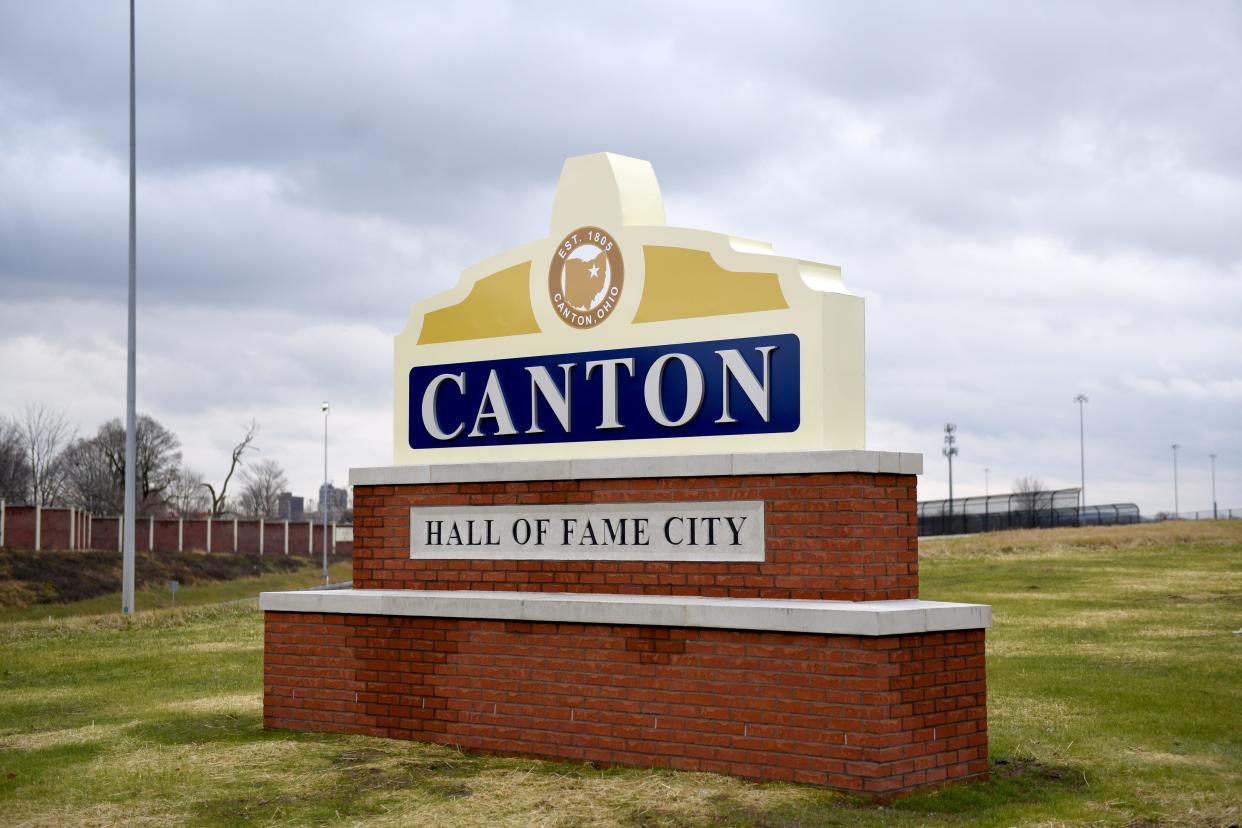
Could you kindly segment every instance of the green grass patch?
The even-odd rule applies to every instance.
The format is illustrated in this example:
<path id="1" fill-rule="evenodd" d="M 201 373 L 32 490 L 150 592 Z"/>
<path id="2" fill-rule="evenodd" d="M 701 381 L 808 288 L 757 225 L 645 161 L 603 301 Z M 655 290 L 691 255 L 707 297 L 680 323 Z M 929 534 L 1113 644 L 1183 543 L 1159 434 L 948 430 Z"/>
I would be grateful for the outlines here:
<path id="1" fill-rule="evenodd" d="M 988 661 L 992 780 L 903 797 L 884 805 L 805 786 L 749 783 L 715 775 L 615 768 L 468 755 L 443 747 L 356 737 L 263 731 L 261 724 L 262 619 L 252 602 L 149 611 L 125 620 L 115 613 L 0 624 L 0 824 L 304 825 L 795 826 L 943 826 L 1006 825 L 1227 826 L 1242 818 L 1242 636 L 1232 632 L 1242 627 L 1242 524 L 1204 524 L 1012 533 L 924 543 L 922 595 L 929 599 L 983 601 L 994 606 Z"/>

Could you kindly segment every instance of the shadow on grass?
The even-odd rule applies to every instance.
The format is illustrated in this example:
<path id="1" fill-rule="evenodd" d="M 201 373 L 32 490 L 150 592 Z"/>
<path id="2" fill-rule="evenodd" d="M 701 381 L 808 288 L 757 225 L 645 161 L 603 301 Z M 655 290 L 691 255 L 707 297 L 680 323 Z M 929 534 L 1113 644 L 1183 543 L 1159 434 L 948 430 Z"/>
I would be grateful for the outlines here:
<path id="1" fill-rule="evenodd" d="M 143 741 L 166 745 L 183 745 L 217 743 L 236 744 L 275 739 L 287 739 L 288 733 L 264 730 L 261 716 L 256 714 L 223 713 L 203 716 L 178 716 L 135 725 L 127 730 L 128 735 Z"/>
<path id="2" fill-rule="evenodd" d="M 998 757 L 990 763 L 990 780 L 983 782 L 949 786 L 936 790 L 899 797 L 890 803 L 891 808 L 907 812 L 949 814 L 960 813 L 979 813 L 995 807 L 1046 802 L 1058 797 L 1083 791 L 1090 786 L 1085 770 L 1073 766 L 1045 763 L 1028 756 Z"/>
<path id="3" fill-rule="evenodd" d="M 726 793 L 711 798 L 697 814 L 653 801 L 618 815 L 621 824 L 643 828 L 655 826 L 759 826 L 787 828 L 882 822 L 896 824 L 957 823 L 998 819 L 1012 806 L 1052 802 L 1088 789 L 1088 776 L 1078 767 L 1045 763 L 1025 755 L 995 758 L 989 780 L 903 796 L 881 805 L 859 797 L 822 789 L 788 785 L 790 796 L 766 808 Z M 325 756 L 316 787 L 290 790 L 256 778 L 191 804 L 192 819 L 199 824 L 257 824 L 283 820 L 304 823 L 371 815 L 381 811 L 390 794 L 432 803 L 472 797 L 472 779 L 506 762 L 502 759 L 449 751 L 418 755 L 403 745 L 388 749 L 381 746 L 341 747 Z M 260 714 L 219 713 L 208 715 L 181 715 L 131 726 L 126 733 L 143 742 L 165 745 L 228 745 L 270 740 L 300 740 L 316 736 L 264 730 Z M 632 769 L 604 768 L 568 763 L 518 761 L 528 772 L 577 778 L 632 773 Z M 41 760 L 51 767 L 71 755 L 61 748 Z M 89 760 L 93 751 L 80 756 Z"/>
<path id="4" fill-rule="evenodd" d="M 772 807 L 759 807 L 739 801 L 725 792 L 711 798 L 709 810 L 694 814 L 651 806 L 636 808 L 624 816 L 622 824 L 636 828 L 704 828 L 708 826 L 739 826 L 771 828 L 818 828 L 822 826 L 869 824 L 971 824 L 1001 817 L 998 812 L 1015 805 L 1049 801 L 1085 790 L 1089 784 L 1082 771 L 1070 766 L 1045 764 L 1028 757 L 1000 758 L 992 764 L 990 781 L 951 786 L 933 791 L 907 795 L 885 803 L 878 803 L 862 797 L 829 790 L 793 787 L 800 794 Z"/>
<path id="5" fill-rule="evenodd" d="M 357 748 L 339 752 L 329 759 L 328 773 L 321 776 L 322 785 L 314 791 L 294 793 L 264 787 L 247 796 L 229 796 L 200 800 L 192 806 L 195 821 L 203 824 L 253 825 L 284 819 L 303 824 L 333 819 L 365 816 L 381 812 L 385 793 L 413 793 L 430 802 L 451 800 L 472 796 L 474 791 L 462 781 L 487 769 L 485 760 L 467 755 L 416 757 L 403 750 L 388 751 L 372 748 Z"/>
<path id="6" fill-rule="evenodd" d="M 61 775 L 74 766 L 90 762 L 104 752 L 103 742 L 79 742 L 34 749 L 6 749 L 0 753 L 0 800 L 15 798 L 23 789 L 39 785 L 44 779 Z"/>
<path id="7" fill-rule="evenodd" d="M 90 721 L 92 711 L 97 710 L 96 702 L 105 697 L 101 694 L 79 694 L 70 698 L 22 701 L 0 704 L 0 721 L 14 723 L 8 729 L 8 733 L 30 733 L 69 727 L 75 727 Z"/>
<path id="8" fill-rule="evenodd" d="M 620 819 L 620 824 L 631 828 L 733 828 L 804 828 L 852 824 L 857 821 L 850 818 L 850 814 L 869 807 L 868 801 L 834 791 L 818 789 L 802 789 L 806 792 L 794 802 L 763 808 L 740 802 L 728 793 L 719 793 L 710 797 L 704 810 L 694 813 L 648 805 L 634 807 Z"/>

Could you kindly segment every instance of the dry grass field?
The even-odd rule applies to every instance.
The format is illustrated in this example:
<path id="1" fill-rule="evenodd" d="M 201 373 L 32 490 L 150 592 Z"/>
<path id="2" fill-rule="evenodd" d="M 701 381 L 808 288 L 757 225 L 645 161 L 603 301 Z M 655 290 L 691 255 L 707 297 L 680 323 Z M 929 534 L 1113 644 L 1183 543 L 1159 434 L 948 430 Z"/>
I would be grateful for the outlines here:
<path id="1" fill-rule="evenodd" d="M 132 621 L 68 607 L 58 619 L 0 620 L 0 825 L 441 825 L 650 826 L 1005 825 L 1228 826 L 1242 819 L 1242 637 L 1242 528 L 1242 521 L 1007 533 L 924 542 L 922 594 L 925 598 L 990 602 L 996 615 L 988 644 L 992 781 L 904 797 L 882 805 L 809 787 L 750 783 L 712 775 L 584 766 L 461 754 L 449 748 L 371 739 L 265 731 L 261 728 L 261 617 L 253 601 L 144 612 Z"/>

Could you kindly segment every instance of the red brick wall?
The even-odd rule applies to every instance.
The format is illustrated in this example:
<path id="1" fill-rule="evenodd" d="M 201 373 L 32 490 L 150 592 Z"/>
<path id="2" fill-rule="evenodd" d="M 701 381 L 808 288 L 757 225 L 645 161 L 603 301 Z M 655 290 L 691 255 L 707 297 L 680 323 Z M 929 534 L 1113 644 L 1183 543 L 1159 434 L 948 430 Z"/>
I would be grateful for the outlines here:
<path id="1" fill-rule="evenodd" d="M 308 534 L 309 530 L 308 525 L 304 522 L 291 522 L 289 525 L 289 551 L 291 555 L 309 555 Z"/>
<path id="2" fill-rule="evenodd" d="M 70 530 L 71 522 L 69 509 L 49 509 L 42 509 L 41 516 L 42 527 L 41 538 L 41 548 L 48 550 L 65 550 L 70 548 Z"/>
<path id="3" fill-rule="evenodd" d="M 5 504 L 5 518 L 4 545 L 9 547 L 33 549 L 35 545 L 35 528 L 36 518 L 41 523 L 40 538 L 40 548 L 44 550 L 65 550 L 84 547 L 85 537 L 77 533 L 82 523 L 79 513 L 66 508 L 48 507 L 38 510 L 32 506 L 14 506 Z M 73 545 L 70 544 L 72 530 Z"/>
<path id="4" fill-rule="evenodd" d="M 183 542 L 185 550 L 191 550 L 206 551 L 206 520 L 185 520 L 183 523 Z"/>
<path id="5" fill-rule="evenodd" d="M 229 553 L 233 551 L 233 519 L 211 519 L 211 542 L 208 551 Z"/>
<path id="6" fill-rule="evenodd" d="M 273 522 L 269 521 L 264 524 L 263 534 L 264 538 L 262 547 L 264 554 L 281 555 L 285 554 L 285 547 L 284 522 Z"/>
<path id="7" fill-rule="evenodd" d="M 488 752 L 725 773 L 756 779 L 798 781 L 881 795 L 987 774 L 983 630 L 874 638 L 683 628 L 520 623 L 493 621 L 268 612 L 265 618 L 265 726 L 355 733 L 438 742 Z"/>
<path id="8" fill-rule="evenodd" d="M 313 556 L 322 557 L 324 547 L 322 523 L 315 523 L 311 530 L 313 542 Z M 340 557 L 346 557 L 352 553 L 352 542 L 338 541 L 335 545 L 335 556 Z M 329 559 L 333 559 L 333 528 L 330 522 L 327 540 L 329 555 Z"/>
<path id="9" fill-rule="evenodd" d="M 24 506 L 6 506 L 5 519 L 5 545 L 9 547 L 33 549 L 35 541 L 35 530 L 36 508 Z"/>
<path id="10" fill-rule="evenodd" d="M 237 536 L 238 542 L 237 547 L 238 551 L 258 552 L 259 546 L 259 520 L 239 520 L 237 524 Z M 229 534 L 231 542 L 231 526 Z"/>
<path id="11" fill-rule="evenodd" d="M 154 549 L 160 551 L 178 551 L 178 521 L 174 519 L 155 519 L 154 524 Z"/>
<path id="12" fill-rule="evenodd" d="M 116 550 L 120 549 L 119 537 L 121 530 L 120 526 L 121 520 L 117 518 L 96 518 L 92 520 L 90 529 L 91 547 L 95 549 L 108 550 Z"/>
<path id="13" fill-rule="evenodd" d="M 73 548 L 84 549 L 117 550 L 120 520 L 115 516 L 97 517 L 75 510 L 73 514 Z M 210 550 L 207 550 L 207 520 L 203 518 L 187 518 L 181 521 L 182 543 L 185 550 L 233 552 L 233 519 L 212 520 Z M 35 540 L 35 507 L 5 505 L 5 546 L 34 549 Z M 70 509 L 49 507 L 42 510 L 41 548 L 47 550 L 70 549 Z M 178 550 L 178 518 L 155 518 L 154 523 L 154 547 L 157 552 Z M 259 521 L 239 522 L 238 551 L 253 554 L 259 551 Z M 284 554 L 284 522 L 265 522 L 264 531 L 264 551 L 268 554 Z M 307 555 L 307 523 L 289 523 L 289 554 Z M 149 517 L 141 517 L 136 520 L 135 547 L 137 551 L 147 551 L 152 525 Z M 353 549 L 349 541 L 336 544 L 336 557 L 347 557 Z M 318 526 L 312 534 L 317 554 L 323 554 Z"/>
<path id="14" fill-rule="evenodd" d="M 918 596 L 916 482 L 914 475 L 834 474 L 454 484 L 355 487 L 355 543 L 353 574 L 355 588 L 482 589 L 846 600 L 910 599 Z M 574 561 L 410 560 L 409 513 L 410 506 L 755 500 L 766 501 L 767 560 L 761 563 L 701 563 Z"/>

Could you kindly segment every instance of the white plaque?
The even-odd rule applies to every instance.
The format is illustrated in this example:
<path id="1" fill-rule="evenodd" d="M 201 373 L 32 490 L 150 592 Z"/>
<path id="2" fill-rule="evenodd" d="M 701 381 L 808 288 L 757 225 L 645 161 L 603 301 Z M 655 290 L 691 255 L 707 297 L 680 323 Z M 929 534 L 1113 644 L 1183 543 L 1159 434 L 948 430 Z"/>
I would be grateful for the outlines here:
<path id="1" fill-rule="evenodd" d="M 410 515 L 411 559 L 438 559 L 611 560 L 618 561 L 761 561 L 765 560 L 764 501 L 725 501 L 715 502 L 412 507 Z"/>

